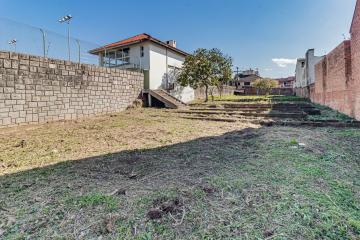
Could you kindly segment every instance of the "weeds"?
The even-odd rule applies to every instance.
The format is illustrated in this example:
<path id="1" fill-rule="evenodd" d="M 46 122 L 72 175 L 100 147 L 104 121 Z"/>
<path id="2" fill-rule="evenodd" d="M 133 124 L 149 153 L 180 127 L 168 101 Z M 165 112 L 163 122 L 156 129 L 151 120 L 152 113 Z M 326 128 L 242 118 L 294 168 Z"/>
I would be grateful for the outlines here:
<path id="1" fill-rule="evenodd" d="M 2 239 L 78 239 L 174 239 L 357 239 L 360 234 L 360 218 L 358 144 L 359 129 L 270 127 L 260 127 L 238 123 L 209 123 L 180 119 L 170 111 L 141 109 L 136 109 L 110 117 L 102 117 L 76 122 L 47 124 L 39 128 L 0 133 L 0 163 L 6 165 L 0 177 L 0 234 Z M 152 219 L 148 214 L 152 209 L 160 214 L 160 218 Z M 26 138 L 25 147 L 13 147 Z M 124 194 L 111 194 L 118 189 L 124 189 Z M 295 148 L 299 141 L 306 145 Z"/>
<path id="2" fill-rule="evenodd" d="M 112 196 L 110 196 L 100 193 L 94 192 L 96 193 L 91 193 L 83 196 L 72 198 L 67 201 L 68 204 L 77 207 L 81 208 L 94 207 L 103 205 L 104 206 L 109 210 L 116 210 L 118 207 L 118 202 L 116 198 Z"/>

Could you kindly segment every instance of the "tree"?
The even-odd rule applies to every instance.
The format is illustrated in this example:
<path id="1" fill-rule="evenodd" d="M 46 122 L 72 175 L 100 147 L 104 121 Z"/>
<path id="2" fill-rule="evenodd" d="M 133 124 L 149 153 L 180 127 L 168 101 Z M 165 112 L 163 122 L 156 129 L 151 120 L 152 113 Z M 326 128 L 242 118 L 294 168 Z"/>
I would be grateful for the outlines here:
<path id="1" fill-rule="evenodd" d="M 224 55 L 220 50 L 216 49 L 206 50 L 208 49 L 199 49 L 194 52 L 194 54 L 187 57 L 186 58 L 179 76 L 177 81 L 179 82 L 181 86 L 189 86 L 195 89 L 201 87 L 205 88 L 206 103 L 208 101 L 209 87 L 213 86 L 217 86 L 221 82 L 225 83 L 231 79 L 231 73 L 232 59 Z"/>
<path id="2" fill-rule="evenodd" d="M 231 71 L 232 63 L 232 59 L 229 57 L 223 54 L 220 50 L 216 49 L 212 49 L 210 52 L 210 56 L 212 60 L 215 64 L 215 72 L 214 79 L 212 82 L 215 84 L 221 99 L 224 87 L 228 81 L 232 79 L 232 69 Z"/>
<path id="3" fill-rule="evenodd" d="M 258 78 L 260 79 L 255 80 L 255 82 L 251 85 L 256 88 L 259 95 L 259 91 L 265 92 L 266 95 L 269 95 L 271 91 L 272 88 L 276 88 L 278 86 L 278 82 L 276 80 L 268 79 Z"/>

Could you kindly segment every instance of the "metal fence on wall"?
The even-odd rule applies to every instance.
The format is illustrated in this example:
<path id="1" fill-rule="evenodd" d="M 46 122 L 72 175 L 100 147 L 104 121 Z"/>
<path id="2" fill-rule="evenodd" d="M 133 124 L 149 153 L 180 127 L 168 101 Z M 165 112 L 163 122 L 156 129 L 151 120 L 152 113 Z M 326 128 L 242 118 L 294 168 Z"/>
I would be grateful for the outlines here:
<path id="1" fill-rule="evenodd" d="M 26 24 L 16 22 L 11 20 L 0 18 L 0 50 L 8 51 L 52 58 L 88 64 L 99 64 L 98 56 L 89 53 L 89 51 L 100 47 L 100 45 L 78 39 L 72 38 L 70 34 L 67 36 L 63 35 L 41 28 L 30 26 Z"/>

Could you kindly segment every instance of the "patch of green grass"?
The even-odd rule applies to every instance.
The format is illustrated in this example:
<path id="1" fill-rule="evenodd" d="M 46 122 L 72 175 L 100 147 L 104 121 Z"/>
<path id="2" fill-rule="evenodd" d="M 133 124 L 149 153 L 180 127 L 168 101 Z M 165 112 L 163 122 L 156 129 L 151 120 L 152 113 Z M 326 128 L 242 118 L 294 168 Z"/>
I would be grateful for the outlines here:
<path id="1" fill-rule="evenodd" d="M 309 166 L 307 167 L 302 167 L 300 168 L 305 174 L 318 177 L 321 177 L 326 175 L 326 172 L 320 168 L 319 167 Z"/>
<path id="2" fill-rule="evenodd" d="M 359 203 L 355 198 L 354 194 L 352 190 L 348 185 L 341 181 L 334 181 L 330 183 L 331 189 L 331 197 L 332 195 L 334 201 L 336 201 L 338 206 L 343 208 L 346 211 L 353 211 L 353 212 L 356 216 L 360 218 L 360 207 Z"/>
<path id="3" fill-rule="evenodd" d="M 340 131 L 335 131 L 334 134 L 336 134 L 338 136 L 349 137 L 360 138 L 360 129 L 344 129 Z"/>
<path id="4" fill-rule="evenodd" d="M 230 191 L 232 191 L 237 190 L 242 188 L 244 184 L 243 180 L 240 178 L 235 178 L 231 177 L 230 180 L 228 177 L 224 176 L 213 176 L 215 177 L 210 177 L 206 178 L 207 182 L 217 190 Z"/>
<path id="5" fill-rule="evenodd" d="M 293 145 L 298 145 L 298 141 L 295 139 L 291 139 L 290 144 Z"/>
<path id="6" fill-rule="evenodd" d="M 339 159 L 345 159 L 345 155 L 343 155 L 333 151 L 327 151 L 327 152 L 321 155 L 320 158 L 322 160 L 328 162 L 333 162 Z"/>
<path id="7" fill-rule="evenodd" d="M 349 221 L 349 225 L 352 227 L 355 234 L 360 234 L 360 220 L 358 220 L 350 219 Z"/>
<path id="8" fill-rule="evenodd" d="M 309 102 L 310 100 L 306 98 L 302 98 L 297 96 L 271 96 L 270 99 L 274 102 Z"/>
<path id="9" fill-rule="evenodd" d="M 311 115 L 307 116 L 307 119 L 310 120 L 328 120 L 347 121 L 353 121 L 354 119 L 340 112 L 330 108 L 329 107 L 317 104 L 313 104 L 316 108 L 321 110 L 321 115 Z"/>
<path id="10" fill-rule="evenodd" d="M 100 206 L 104 206 L 109 210 L 116 210 L 118 207 L 118 201 L 114 196 L 110 196 L 100 193 L 96 192 L 78 197 L 68 199 L 67 202 L 68 204 L 81 208 L 93 207 Z"/>
<path id="11" fill-rule="evenodd" d="M 206 193 L 201 189 L 200 188 L 196 188 L 192 193 L 193 197 L 197 199 L 201 199 L 200 200 L 205 198 L 206 197 Z"/>

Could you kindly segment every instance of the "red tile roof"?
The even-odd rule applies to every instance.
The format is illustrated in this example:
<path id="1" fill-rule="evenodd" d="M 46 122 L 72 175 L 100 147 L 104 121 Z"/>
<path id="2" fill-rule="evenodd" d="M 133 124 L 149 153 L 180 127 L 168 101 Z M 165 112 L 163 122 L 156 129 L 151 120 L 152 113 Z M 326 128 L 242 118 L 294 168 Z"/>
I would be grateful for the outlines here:
<path id="1" fill-rule="evenodd" d="M 107 50 L 120 47 L 123 47 L 139 43 L 146 41 L 150 41 L 167 48 L 172 50 L 185 56 L 190 55 L 187 53 L 177 48 L 171 46 L 155 38 L 148 34 L 144 33 L 116 42 L 112 43 L 96 49 L 90 50 L 90 53 L 94 54 L 98 54 L 106 49 Z"/>

